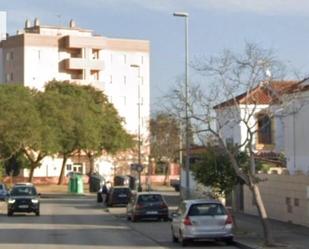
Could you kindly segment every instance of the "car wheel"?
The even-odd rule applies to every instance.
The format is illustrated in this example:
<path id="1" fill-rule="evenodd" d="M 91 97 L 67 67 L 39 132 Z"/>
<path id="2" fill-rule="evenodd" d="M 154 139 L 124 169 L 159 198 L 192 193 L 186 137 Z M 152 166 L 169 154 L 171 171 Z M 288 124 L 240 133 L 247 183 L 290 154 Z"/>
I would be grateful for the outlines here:
<path id="1" fill-rule="evenodd" d="M 188 245 L 189 240 L 183 237 L 181 230 L 179 233 L 179 240 L 180 244 L 184 247 Z"/>
<path id="2" fill-rule="evenodd" d="M 36 216 L 40 216 L 40 210 L 37 210 L 35 213 Z"/>
<path id="3" fill-rule="evenodd" d="M 7 214 L 7 216 L 12 216 L 13 214 L 13 212 L 12 211 L 8 211 Z"/>
<path id="4" fill-rule="evenodd" d="M 234 239 L 232 238 L 227 238 L 229 239 L 225 239 L 224 241 L 227 245 L 231 245 L 234 244 Z"/>

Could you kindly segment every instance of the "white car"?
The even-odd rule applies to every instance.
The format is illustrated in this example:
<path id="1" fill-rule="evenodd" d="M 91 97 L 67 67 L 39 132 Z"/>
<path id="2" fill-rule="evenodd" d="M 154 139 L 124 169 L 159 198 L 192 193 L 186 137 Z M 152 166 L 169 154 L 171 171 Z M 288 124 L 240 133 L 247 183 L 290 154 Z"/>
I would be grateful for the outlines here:
<path id="1" fill-rule="evenodd" d="M 234 236 L 232 232 L 233 224 L 233 220 L 231 216 L 222 203 L 216 200 L 184 200 L 179 206 L 177 212 L 172 214 L 172 218 L 171 229 L 173 240 L 175 242 L 179 241 L 183 247 L 187 245 L 189 241 L 207 239 L 220 240 L 224 241 L 228 244 L 232 244 Z"/>

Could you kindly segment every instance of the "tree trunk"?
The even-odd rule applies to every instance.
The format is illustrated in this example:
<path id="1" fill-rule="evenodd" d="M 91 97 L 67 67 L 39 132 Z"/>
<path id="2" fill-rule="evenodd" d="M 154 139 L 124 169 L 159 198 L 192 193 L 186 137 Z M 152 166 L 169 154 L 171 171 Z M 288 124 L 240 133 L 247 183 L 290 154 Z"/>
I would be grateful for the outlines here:
<path id="1" fill-rule="evenodd" d="M 163 185 L 167 185 L 168 176 L 169 174 L 170 162 L 167 162 L 166 166 L 165 167 L 164 178 Z"/>
<path id="2" fill-rule="evenodd" d="M 63 184 L 64 176 L 64 172 L 66 164 L 66 162 L 68 157 L 69 156 L 65 154 L 63 155 L 63 159 L 60 175 L 58 181 L 58 185 L 62 185 Z"/>
<path id="3" fill-rule="evenodd" d="M 94 156 L 91 154 L 88 155 L 90 165 L 89 174 L 90 175 L 94 173 Z"/>
<path id="4" fill-rule="evenodd" d="M 30 169 L 29 177 L 28 178 L 28 182 L 32 183 L 33 179 L 34 171 L 36 167 L 36 165 L 35 164 L 31 164 Z"/>
<path id="5" fill-rule="evenodd" d="M 261 196 L 258 184 L 256 183 L 252 183 L 250 189 L 254 197 L 254 198 L 259 214 L 263 229 L 264 238 L 264 242 L 266 246 L 273 246 L 274 244 L 274 242 L 267 213 Z"/>

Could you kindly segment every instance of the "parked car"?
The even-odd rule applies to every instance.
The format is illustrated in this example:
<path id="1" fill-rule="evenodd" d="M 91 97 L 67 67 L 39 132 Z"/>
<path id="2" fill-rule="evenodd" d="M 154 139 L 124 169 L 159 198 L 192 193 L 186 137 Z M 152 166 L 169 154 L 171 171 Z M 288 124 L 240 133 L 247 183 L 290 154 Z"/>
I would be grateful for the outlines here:
<path id="1" fill-rule="evenodd" d="M 0 183 L 0 201 L 5 201 L 7 199 L 8 195 L 8 190 L 5 184 L 4 183 Z"/>
<path id="2" fill-rule="evenodd" d="M 28 212 L 26 213 L 34 212 L 38 217 L 40 214 L 40 202 L 39 195 L 36 190 L 35 186 L 32 184 L 15 184 L 9 194 L 9 196 L 7 202 L 8 203 L 7 208 L 7 215 L 10 216 L 17 212 Z"/>
<path id="3" fill-rule="evenodd" d="M 172 219 L 171 228 L 173 241 L 175 242 L 179 241 L 184 247 L 188 242 L 194 240 L 207 239 L 222 240 L 229 244 L 233 242 L 233 238 L 234 236 L 232 232 L 233 222 L 232 218 L 230 214 L 223 205 L 222 203 L 216 200 L 184 200 L 180 205 L 177 212 L 172 214 Z"/>
<path id="4" fill-rule="evenodd" d="M 127 219 L 133 222 L 143 219 L 162 219 L 168 221 L 169 219 L 168 206 L 162 195 L 160 193 L 152 192 L 138 192 L 132 196 L 127 206 Z"/>
<path id="5" fill-rule="evenodd" d="M 111 188 L 108 194 L 107 203 L 108 206 L 119 205 L 127 205 L 130 199 L 131 195 L 131 191 L 129 187 L 123 186 L 115 186 Z"/>

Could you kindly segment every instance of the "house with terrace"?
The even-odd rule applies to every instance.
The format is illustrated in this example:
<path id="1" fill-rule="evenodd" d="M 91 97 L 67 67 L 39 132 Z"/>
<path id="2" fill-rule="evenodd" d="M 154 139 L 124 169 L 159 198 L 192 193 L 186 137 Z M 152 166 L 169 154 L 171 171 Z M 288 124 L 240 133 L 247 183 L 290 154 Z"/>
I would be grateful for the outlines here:
<path id="1" fill-rule="evenodd" d="M 219 104 L 214 107 L 216 114 L 216 125 L 219 132 L 225 143 L 236 144 L 240 146 L 241 150 L 245 150 L 249 140 L 251 140 L 253 149 L 258 157 L 265 158 L 275 162 L 280 160 L 285 151 L 285 140 L 284 117 L 280 113 L 283 103 L 287 98 L 285 93 L 298 82 L 296 81 L 271 81 L 269 82 L 262 82 L 251 90 L 238 95 L 233 98 Z"/>

